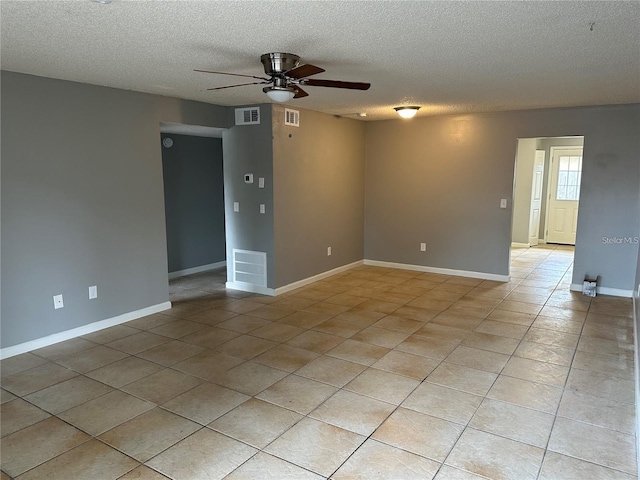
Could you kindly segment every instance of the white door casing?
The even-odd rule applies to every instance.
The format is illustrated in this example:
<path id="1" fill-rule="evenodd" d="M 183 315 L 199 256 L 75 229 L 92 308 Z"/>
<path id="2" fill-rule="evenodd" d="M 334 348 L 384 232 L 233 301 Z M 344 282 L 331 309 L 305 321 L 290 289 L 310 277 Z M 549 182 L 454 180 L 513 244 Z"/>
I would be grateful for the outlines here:
<path id="1" fill-rule="evenodd" d="M 541 207 L 542 203 L 542 195 L 544 175 L 544 170 L 545 150 L 536 150 L 533 171 L 530 210 L 529 233 L 529 246 L 538 246 Z"/>
<path id="2" fill-rule="evenodd" d="M 572 148 L 553 148 L 550 170 L 551 176 L 550 180 L 546 222 L 546 242 L 553 243 L 575 245 L 582 166 L 582 147 Z"/>

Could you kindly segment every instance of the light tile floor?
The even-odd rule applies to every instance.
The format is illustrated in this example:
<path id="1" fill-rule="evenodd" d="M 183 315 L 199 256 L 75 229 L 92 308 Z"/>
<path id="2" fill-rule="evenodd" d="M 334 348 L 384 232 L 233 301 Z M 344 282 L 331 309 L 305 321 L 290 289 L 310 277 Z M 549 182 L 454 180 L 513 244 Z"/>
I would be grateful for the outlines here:
<path id="1" fill-rule="evenodd" d="M 508 479 L 634 479 L 636 472 L 632 306 L 630 300 L 601 296 L 591 300 L 569 290 L 573 250 L 549 246 L 512 251 L 512 282 L 505 283 L 374 267 L 359 267 L 276 298 L 223 290 L 224 272 L 195 275 L 170 282 L 173 309 L 2 361 L 1 479 L 215 479 L 435 479 L 439 480 Z"/>

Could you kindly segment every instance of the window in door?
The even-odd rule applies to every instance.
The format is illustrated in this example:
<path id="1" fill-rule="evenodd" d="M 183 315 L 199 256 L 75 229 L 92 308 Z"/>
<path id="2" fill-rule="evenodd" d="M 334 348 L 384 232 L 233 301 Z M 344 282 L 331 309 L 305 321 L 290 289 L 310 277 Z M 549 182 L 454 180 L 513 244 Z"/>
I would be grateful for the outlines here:
<path id="1" fill-rule="evenodd" d="M 574 155 L 560 155 L 559 159 L 558 182 L 556 194 L 556 200 L 579 201 L 579 196 L 582 166 L 582 156 Z"/>

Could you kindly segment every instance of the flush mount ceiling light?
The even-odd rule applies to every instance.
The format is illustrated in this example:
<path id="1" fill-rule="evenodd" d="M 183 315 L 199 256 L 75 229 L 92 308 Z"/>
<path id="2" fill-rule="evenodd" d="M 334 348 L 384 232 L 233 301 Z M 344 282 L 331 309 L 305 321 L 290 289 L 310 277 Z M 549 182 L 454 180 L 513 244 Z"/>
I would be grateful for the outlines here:
<path id="1" fill-rule="evenodd" d="M 417 106 L 402 106 L 400 107 L 395 107 L 394 110 L 403 118 L 413 118 L 421 107 Z"/>
<path id="2" fill-rule="evenodd" d="M 269 87 L 264 87 L 263 90 L 267 95 L 270 99 L 276 102 L 284 102 L 288 101 L 292 99 L 296 93 L 296 90 L 292 87 L 273 86 Z"/>
<path id="3" fill-rule="evenodd" d="M 96 3 L 103 4 L 108 4 L 112 3 L 113 0 L 90 0 Z"/>

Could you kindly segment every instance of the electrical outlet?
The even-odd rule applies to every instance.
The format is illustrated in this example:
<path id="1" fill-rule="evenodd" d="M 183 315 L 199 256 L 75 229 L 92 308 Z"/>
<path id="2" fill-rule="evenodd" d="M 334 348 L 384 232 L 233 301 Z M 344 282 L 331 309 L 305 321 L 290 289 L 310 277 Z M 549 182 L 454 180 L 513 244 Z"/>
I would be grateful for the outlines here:
<path id="1" fill-rule="evenodd" d="M 332 247 L 328 246 L 330 247 L 327 247 L 327 256 L 331 256 L 332 254 Z"/>
<path id="2" fill-rule="evenodd" d="M 507 208 L 507 203 L 509 201 L 505 198 L 504 198 L 500 200 L 500 208 L 505 209 Z"/>
<path id="3" fill-rule="evenodd" d="M 63 295 L 61 294 L 53 296 L 54 308 L 55 309 L 59 309 L 64 307 L 63 299 Z"/>
<path id="4" fill-rule="evenodd" d="M 97 290 L 97 286 L 91 286 L 88 288 L 89 294 L 89 299 L 96 299 L 98 295 Z"/>
<path id="5" fill-rule="evenodd" d="M 235 212 L 239 212 L 240 210 L 239 202 L 233 202 L 233 211 Z"/>
<path id="6" fill-rule="evenodd" d="M 420 243 L 420 251 L 421 251 L 425 252 L 426 250 L 426 243 Z"/>
<path id="7" fill-rule="evenodd" d="M 265 214 L 265 207 L 266 209 L 265 204 L 260 204 L 259 207 L 260 214 Z"/>

